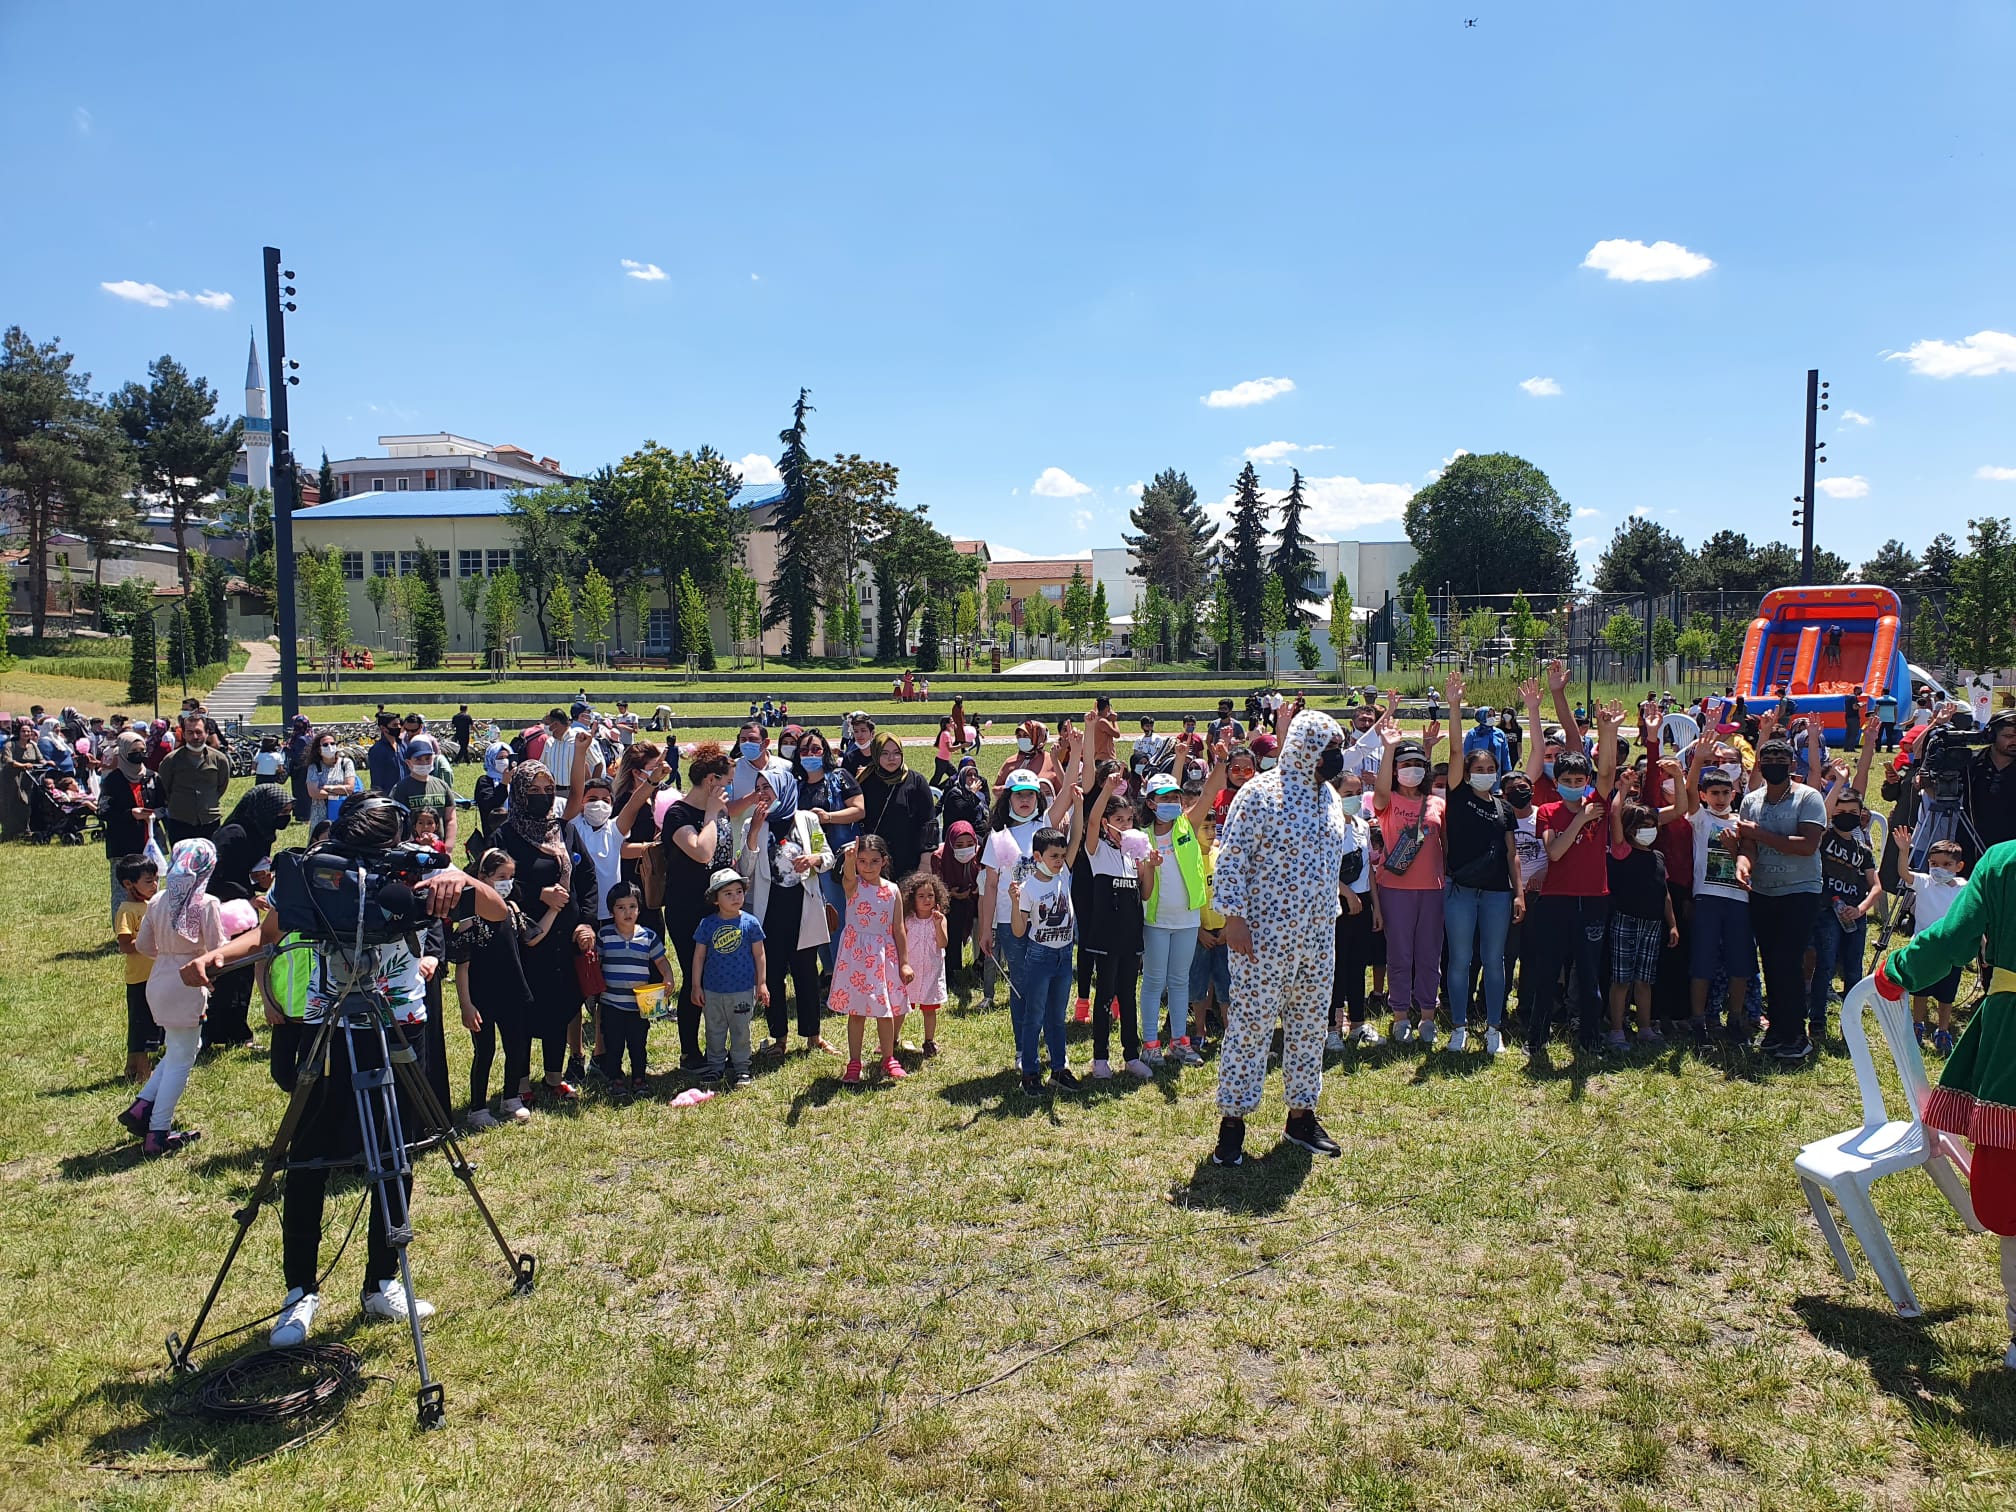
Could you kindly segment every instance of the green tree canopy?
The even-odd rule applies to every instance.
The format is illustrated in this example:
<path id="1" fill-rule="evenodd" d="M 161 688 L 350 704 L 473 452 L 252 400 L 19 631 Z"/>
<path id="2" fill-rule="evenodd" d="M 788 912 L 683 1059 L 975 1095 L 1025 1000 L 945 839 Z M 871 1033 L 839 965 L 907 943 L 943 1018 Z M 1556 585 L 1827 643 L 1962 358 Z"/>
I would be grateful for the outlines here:
<path id="1" fill-rule="evenodd" d="M 1336 664 L 1338 680 L 1342 683 L 1353 646 L 1356 642 L 1355 607 L 1347 577 L 1340 571 L 1333 585 L 1330 603 L 1330 620 L 1328 635 Z"/>
<path id="2" fill-rule="evenodd" d="M 1690 554 L 1684 540 L 1674 532 L 1648 518 L 1634 515 L 1618 525 L 1593 574 L 1594 587 L 1605 593 L 1665 594 L 1678 586 L 1682 570 Z"/>
<path id="3" fill-rule="evenodd" d="M 588 493 L 584 484 L 553 484 L 536 489 L 512 488 L 506 499 L 517 566 L 524 589 L 529 596 L 540 633 L 542 650 L 551 651 L 553 642 L 551 619 L 553 590 L 573 574 L 581 551 L 581 521 L 588 507 Z"/>
<path id="4" fill-rule="evenodd" d="M 241 442 L 242 421 L 213 417 L 217 404 L 217 392 L 203 379 L 191 377 L 177 360 L 165 354 L 148 365 L 148 384 L 127 383 L 114 398 L 114 410 L 135 454 L 144 487 L 167 501 L 177 548 L 179 580 L 186 591 L 192 581 L 192 568 L 186 534 L 194 506 L 225 488 Z"/>
<path id="5" fill-rule="evenodd" d="M 1540 468 L 1513 454 L 1497 453 L 1456 457 L 1436 480 L 1415 494 L 1406 507 L 1405 527 L 1418 559 L 1403 577 L 1401 586 L 1439 589 L 1446 582 L 1459 600 L 1500 591 L 1507 582 L 1521 583 L 1532 591 L 1562 595 L 1572 589 L 1578 572 L 1568 527 L 1572 511 Z"/>
<path id="6" fill-rule="evenodd" d="M 733 502 L 740 487 L 739 475 L 711 446 L 678 453 L 648 440 L 641 449 L 623 458 L 615 471 L 614 486 L 620 491 L 628 528 L 645 559 L 657 568 L 674 611 L 672 658 L 701 654 L 710 669 L 714 653 L 710 635 L 704 648 L 685 644 L 689 618 L 678 583 L 683 572 L 701 593 L 721 583 L 734 557 L 738 524 Z"/>
<path id="7" fill-rule="evenodd" d="M 1901 595 L 1911 589 L 1919 569 L 1919 562 L 1916 554 L 1907 549 L 1901 541 L 1894 538 L 1885 542 L 1859 569 L 1858 578 L 1863 582 L 1888 587 Z"/>
<path id="8" fill-rule="evenodd" d="M 1144 489 L 1139 501 L 1129 514 L 1136 534 L 1123 533 L 1122 540 L 1134 553 L 1136 575 L 1146 584 L 1157 586 L 1173 602 L 1194 597 L 1202 588 L 1210 572 L 1217 531 L 1204 514 L 1194 487 L 1183 472 L 1164 468 Z"/>
<path id="9" fill-rule="evenodd" d="M 1954 568 L 1952 591 L 1946 602 L 1947 653 L 1964 669 L 1983 672 L 2003 669 L 2016 660 L 2016 540 L 2008 520 L 1992 517 L 1969 520 L 1969 550 Z"/>
<path id="10" fill-rule="evenodd" d="M 1283 584 L 1284 603 L 1289 624 L 1298 627 L 1312 623 L 1314 616 L 1303 604 L 1310 581 L 1318 575 L 1318 564 L 1302 526 L 1302 517 L 1305 510 L 1304 481 L 1298 469 L 1294 469 L 1290 489 L 1281 504 L 1282 516 L 1276 545 L 1268 560 L 1268 568 Z"/>
<path id="11" fill-rule="evenodd" d="M 1266 580 L 1265 543 L 1267 532 L 1267 508 L 1252 461 L 1248 461 L 1235 481 L 1233 507 L 1221 577 L 1230 594 L 1236 617 L 1236 638 L 1242 663 L 1248 655 L 1251 644 L 1261 639 Z"/>
<path id="12" fill-rule="evenodd" d="M 778 536 L 777 563 L 762 621 L 762 629 L 786 626 L 785 658 L 802 662 L 811 655 L 814 610 L 819 598 L 819 576 L 813 556 L 816 533 L 802 529 L 810 497 L 809 467 L 811 460 L 805 441 L 809 390 L 801 387 L 789 426 L 778 435 L 782 448 L 778 464 L 783 493 L 770 527 Z"/>

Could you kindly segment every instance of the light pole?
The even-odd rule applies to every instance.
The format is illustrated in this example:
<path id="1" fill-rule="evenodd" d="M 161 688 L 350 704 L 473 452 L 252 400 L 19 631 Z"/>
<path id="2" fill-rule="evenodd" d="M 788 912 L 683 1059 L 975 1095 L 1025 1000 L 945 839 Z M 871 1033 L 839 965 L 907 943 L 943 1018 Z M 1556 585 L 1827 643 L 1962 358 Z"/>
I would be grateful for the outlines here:
<path id="1" fill-rule="evenodd" d="M 1794 512 L 1793 523 L 1801 528 L 1801 585 L 1811 585 L 1814 578 L 1816 465 L 1828 461 L 1821 453 L 1827 443 L 1817 437 L 1818 415 L 1828 409 L 1828 384 L 1820 380 L 1819 369 L 1806 372 L 1805 437 L 1803 468 L 1803 493 L 1794 500 L 1801 507 Z"/>
<path id="2" fill-rule="evenodd" d="M 298 497 L 298 481 L 289 428 L 288 389 L 300 381 L 291 374 L 300 365 L 286 358 L 284 313 L 297 309 L 292 300 L 282 298 L 296 293 L 291 270 L 282 270 L 280 249 L 270 246 L 263 249 L 267 324 L 273 460 L 274 539 L 277 597 L 277 636 L 279 643 L 283 723 L 290 725 L 299 705 L 299 685 L 292 516 Z"/>

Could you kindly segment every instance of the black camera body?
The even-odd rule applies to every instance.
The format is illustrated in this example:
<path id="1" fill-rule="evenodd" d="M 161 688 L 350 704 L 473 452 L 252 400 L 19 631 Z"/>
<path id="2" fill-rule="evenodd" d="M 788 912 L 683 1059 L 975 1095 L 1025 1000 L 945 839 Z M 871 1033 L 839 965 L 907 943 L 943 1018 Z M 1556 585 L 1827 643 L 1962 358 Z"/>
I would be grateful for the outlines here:
<path id="1" fill-rule="evenodd" d="M 1991 737 L 1985 732 L 1949 726 L 1928 736 L 1922 767 L 1921 784 L 1925 792 L 1943 801 L 1957 801 L 1962 795 L 1965 771 L 1977 750 L 1987 745 Z"/>
<path id="2" fill-rule="evenodd" d="M 415 888 L 429 874 L 450 866 L 449 858 L 427 846 L 402 843 L 380 849 L 355 851 L 327 844 L 308 851 L 284 851 L 274 857 L 273 903 L 282 932 L 343 947 L 392 943 L 420 931 L 427 922 L 427 902 Z"/>

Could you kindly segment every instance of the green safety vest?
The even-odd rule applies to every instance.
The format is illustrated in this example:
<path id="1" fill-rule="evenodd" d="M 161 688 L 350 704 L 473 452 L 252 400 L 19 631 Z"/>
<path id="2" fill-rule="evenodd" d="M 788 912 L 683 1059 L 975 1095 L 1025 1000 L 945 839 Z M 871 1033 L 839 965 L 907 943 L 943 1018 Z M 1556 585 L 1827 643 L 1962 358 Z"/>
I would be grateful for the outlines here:
<path id="1" fill-rule="evenodd" d="M 311 948 L 295 948 L 274 956 L 268 964 L 268 983 L 273 998 L 286 1018 L 298 1022 L 305 1018 L 310 979 L 315 963 L 315 951 Z M 304 936 L 295 931 L 282 937 L 281 946 L 298 946 L 305 942 Z"/>
<path id="2" fill-rule="evenodd" d="M 1172 825 L 1172 854 L 1184 884 L 1187 909 L 1201 909 L 1207 897 L 1202 853 L 1187 817 L 1179 815 Z M 1159 865 L 1154 871 L 1145 903 L 1144 918 L 1146 923 L 1152 925 L 1156 922 L 1162 869 Z"/>

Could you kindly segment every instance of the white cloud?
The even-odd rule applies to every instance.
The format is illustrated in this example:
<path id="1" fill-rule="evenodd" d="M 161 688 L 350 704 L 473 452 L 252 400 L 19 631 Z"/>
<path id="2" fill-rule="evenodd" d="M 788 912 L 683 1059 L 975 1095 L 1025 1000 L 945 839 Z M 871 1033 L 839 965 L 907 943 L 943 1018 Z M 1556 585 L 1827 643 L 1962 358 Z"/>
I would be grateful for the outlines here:
<path id="1" fill-rule="evenodd" d="M 1589 507 L 1576 507 L 1573 511 L 1573 517 L 1579 519 L 1600 517 L 1602 511 Z"/>
<path id="2" fill-rule="evenodd" d="M 1883 353 L 1887 360 L 1905 360 L 1916 374 L 1942 379 L 1958 376 L 1987 376 L 2016 370 L 2016 335 L 1984 329 L 1956 343 L 1930 339 L 1918 341 L 1905 351 Z"/>
<path id="3" fill-rule="evenodd" d="M 1145 482 L 1138 480 L 1126 486 L 1125 492 L 1137 499 L 1142 498 L 1145 492 Z"/>
<path id="4" fill-rule="evenodd" d="M 1467 449 L 1459 448 L 1444 458 L 1438 466 L 1428 471 L 1427 476 L 1428 482 L 1438 480 L 1452 463 L 1459 458 L 1470 455 Z"/>
<path id="5" fill-rule="evenodd" d="M 1032 486 L 1031 494 L 1042 497 L 1065 498 L 1078 497 L 1091 492 L 1091 487 L 1081 482 L 1062 469 L 1052 466 L 1044 469 Z"/>
<path id="6" fill-rule="evenodd" d="M 760 274 L 751 271 L 750 276 L 751 281 L 760 281 Z"/>
<path id="7" fill-rule="evenodd" d="M 1868 481 L 1860 475 L 1829 478 L 1819 481 L 1818 486 L 1820 492 L 1833 499 L 1852 499 L 1866 497 L 1871 490 Z"/>
<path id="8" fill-rule="evenodd" d="M 1676 243 L 1663 240 L 1649 244 L 1637 240 L 1607 239 L 1594 244 L 1580 266 L 1603 272 L 1612 281 L 1653 282 L 1695 278 L 1716 266 L 1711 259 Z"/>
<path id="9" fill-rule="evenodd" d="M 1573 549 L 1579 552 L 1587 551 L 1599 544 L 1599 537 L 1589 536 L 1574 539 L 1571 543 Z"/>
<path id="10" fill-rule="evenodd" d="M 1227 389 L 1213 390 L 1201 400 L 1208 408 L 1239 408 L 1257 405 L 1294 390 L 1295 385 L 1292 379 L 1275 377 L 1264 377 L 1259 379 L 1242 381 Z"/>
<path id="11" fill-rule="evenodd" d="M 1093 511 L 1086 509 L 1081 509 L 1074 512 L 1073 521 L 1075 528 L 1082 533 L 1088 529 L 1095 517 Z"/>
<path id="12" fill-rule="evenodd" d="M 1063 560 L 1068 561 L 1091 561 L 1091 552 L 1089 548 L 1069 553 L 1049 552 L 1038 554 L 997 542 L 990 538 L 987 543 L 990 557 L 997 561 Z"/>
<path id="13" fill-rule="evenodd" d="M 763 454 L 753 453 L 745 456 L 735 465 L 745 485 L 772 485 L 782 483 L 781 475 L 773 459 Z"/>
<path id="14" fill-rule="evenodd" d="M 2016 481 L 2016 467 L 1985 465 L 1978 468 L 1974 476 L 1979 480 L 2009 482 Z"/>
<path id="15" fill-rule="evenodd" d="M 231 308 L 235 299 L 228 293 L 206 289 L 193 296 L 185 290 L 169 291 L 154 283 L 129 280 L 101 282 L 101 288 L 118 298 L 156 308 L 166 308 L 173 304 L 192 302 L 205 308 L 222 311 Z"/>
<path id="16" fill-rule="evenodd" d="M 1244 449 L 1244 455 L 1247 459 L 1263 463 L 1276 463 L 1295 453 L 1310 453 L 1331 450 L 1331 446 L 1323 444 L 1299 444 L 1286 441 L 1275 441 Z"/>
<path id="17" fill-rule="evenodd" d="M 1303 477 L 1305 508 L 1303 527 L 1313 538 L 1333 540 L 1363 538 L 1368 527 L 1398 525 L 1415 490 L 1410 484 L 1369 482 L 1351 476 Z M 1229 525 L 1234 497 L 1229 494 L 1205 507 L 1207 515 L 1222 526 Z M 1278 507 L 1287 490 L 1262 488 L 1261 493 L 1270 508 Z"/>
<path id="18" fill-rule="evenodd" d="M 1648 518 L 1653 514 L 1653 510 L 1649 507 L 1645 506 L 1641 506 L 1632 510 L 1629 515 L 1633 518 Z"/>
<path id="19" fill-rule="evenodd" d="M 73 109 L 73 120 L 75 128 L 79 135 L 89 136 L 93 129 L 94 119 L 91 111 L 84 107 L 80 106 Z"/>
<path id="20" fill-rule="evenodd" d="M 626 258 L 620 260 L 620 265 L 625 271 L 627 277 L 643 281 L 665 281 L 669 276 L 655 263 L 641 262 Z"/>
<path id="21" fill-rule="evenodd" d="M 1842 412 L 1841 418 L 1844 423 L 1851 424 L 1860 427 L 1866 427 L 1873 423 L 1872 418 L 1856 410 L 1850 409 Z"/>
<path id="22" fill-rule="evenodd" d="M 1550 377 L 1536 376 L 1523 381 L 1518 385 L 1529 395 L 1537 398 L 1558 396 L 1563 392 L 1558 382 Z"/>

